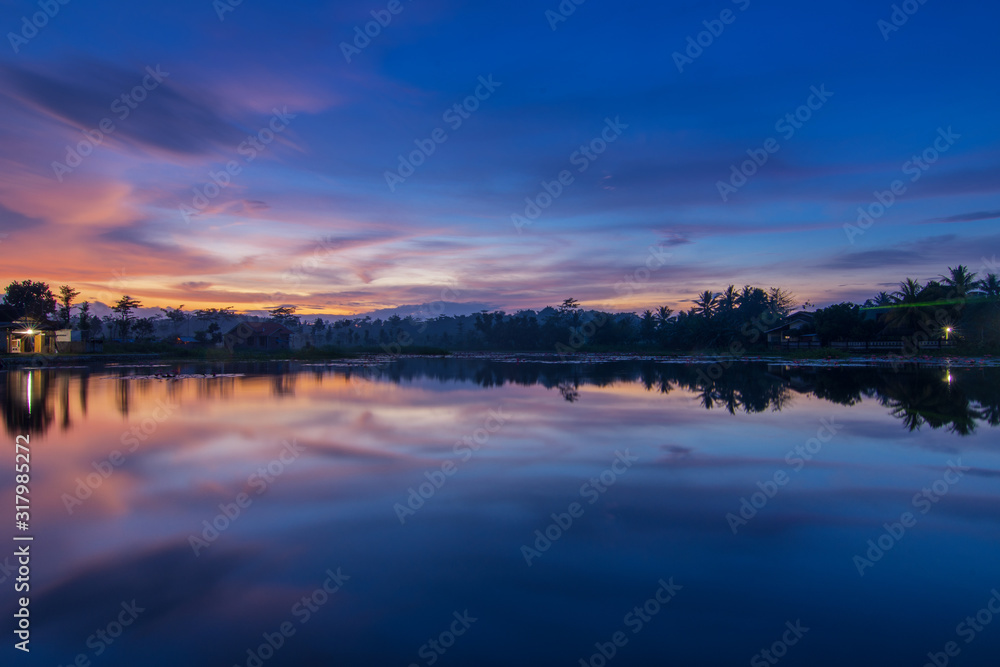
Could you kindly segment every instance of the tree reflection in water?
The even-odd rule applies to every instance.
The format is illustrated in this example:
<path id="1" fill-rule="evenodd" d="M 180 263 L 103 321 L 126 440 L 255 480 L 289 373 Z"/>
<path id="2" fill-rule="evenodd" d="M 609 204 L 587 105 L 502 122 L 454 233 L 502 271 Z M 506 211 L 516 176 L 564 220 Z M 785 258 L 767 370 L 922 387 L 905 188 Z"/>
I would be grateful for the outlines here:
<path id="1" fill-rule="evenodd" d="M 521 361 L 517 363 L 485 359 L 404 358 L 385 364 L 299 368 L 296 364 L 260 362 L 227 367 L 227 371 L 245 373 L 245 378 L 191 378 L 182 382 L 196 382 L 201 400 L 228 400 L 239 397 L 239 383 L 266 376 L 276 399 L 294 397 L 298 372 L 317 378 L 330 374 L 400 384 L 425 379 L 447 383 L 470 382 L 489 389 L 506 385 L 541 386 L 557 391 L 569 403 L 586 404 L 585 388 L 630 384 L 640 384 L 646 391 L 665 395 L 678 390 L 692 393 L 704 409 L 750 414 L 781 410 L 794 403 L 795 397 L 809 395 L 841 405 L 853 406 L 867 398 L 875 400 L 912 432 L 921 428 L 946 429 L 960 435 L 971 435 L 981 423 L 1000 427 L 1000 369 L 990 368 L 949 370 L 915 365 L 895 370 L 888 366 L 833 367 L 755 363 L 734 363 L 720 372 L 707 373 L 708 364 L 621 361 L 593 364 L 568 364 Z M 58 421 L 65 430 L 71 426 L 69 404 L 75 393 L 81 414 L 86 415 L 92 369 L 12 369 L 0 374 L 0 399 L 8 434 L 43 433 Z M 103 368 L 100 375 L 112 375 L 116 410 L 127 417 L 136 392 L 157 379 L 129 380 L 123 376 L 138 374 L 137 369 Z M 211 367 L 198 364 L 178 364 L 169 371 L 178 375 L 212 373 Z M 176 393 L 178 384 L 167 388 Z"/>

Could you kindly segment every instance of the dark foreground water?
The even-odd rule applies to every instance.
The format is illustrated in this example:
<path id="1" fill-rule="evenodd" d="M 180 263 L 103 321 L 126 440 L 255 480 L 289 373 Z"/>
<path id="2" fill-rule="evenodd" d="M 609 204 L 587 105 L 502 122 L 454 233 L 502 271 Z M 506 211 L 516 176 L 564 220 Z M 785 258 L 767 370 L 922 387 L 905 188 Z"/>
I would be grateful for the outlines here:
<path id="1" fill-rule="evenodd" d="M 3 371 L 0 384 L 7 445 L 0 466 L 5 521 L 0 524 L 0 605 L 4 618 L 3 665 L 456 665 L 998 665 L 1000 654 L 1000 369 L 839 367 L 835 368 L 621 362 L 587 366 L 485 360 L 401 360 L 388 364 L 122 367 Z M 14 436 L 30 435 L 30 527 L 14 528 Z M 19 596 L 30 596 L 30 655 L 14 650 L 14 614 Z M 15 535 L 30 535 L 30 593 L 16 593 Z"/>

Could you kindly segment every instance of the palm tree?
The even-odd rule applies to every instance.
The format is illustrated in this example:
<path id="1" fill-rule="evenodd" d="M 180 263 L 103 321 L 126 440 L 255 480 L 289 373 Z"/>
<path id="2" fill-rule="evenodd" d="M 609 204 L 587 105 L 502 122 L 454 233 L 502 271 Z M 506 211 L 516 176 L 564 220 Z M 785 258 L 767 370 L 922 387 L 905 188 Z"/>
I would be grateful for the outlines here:
<path id="1" fill-rule="evenodd" d="M 717 303 L 717 298 L 715 294 L 709 290 L 705 290 L 695 301 L 694 313 L 700 315 L 706 319 L 710 319 L 716 311 Z"/>
<path id="2" fill-rule="evenodd" d="M 955 268 L 949 267 L 950 276 L 941 276 L 944 283 L 953 289 L 956 297 L 963 298 L 978 285 L 976 279 L 977 274 L 970 272 L 967 266 L 959 265 Z"/>
<path id="3" fill-rule="evenodd" d="M 893 307 L 889 308 L 885 314 L 885 324 L 892 328 L 912 328 L 921 317 L 920 304 L 920 297 L 923 287 L 918 281 L 908 278 L 900 284 L 900 290 L 893 293 Z"/>
<path id="4" fill-rule="evenodd" d="M 891 295 L 884 291 L 880 291 L 872 300 L 874 305 L 879 307 L 891 305 L 893 303 L 893 299 Z"/>
<path id="5" fill-rule="evenodd" d="M 656 322 L 654 314 L 652 311 L 647 309 L 643 312 L 640 323 L 640 335 L 644 341 L 652 341 L 656 327 Z"/>
<path id="6" fill-rule="evenodd" d="M 720 312 L 728 314 L 734 310 L 740 297 L 740 294 L 735 287 L 731 283 L 719 297 L 718 304 Z"/>
<path id="7" fill-rule="evenodd" d="M 894 304 L 905 304 L 918 302 L 920 293 L 924 287 L 919 282 L 907 277 L 900 285 L 900 289 L 893 293 Z"/>
<path id="8" fill-rule="evenodd" d="M 987 297 L 993 298 L 1000 297 L 1000 278 L 998 278 L 997 274 L 989 273 L 984 279 L 979 282 L 979 288 L 985 293 Z"/>
<path id="9" fill-rule="evenodd" d="M 657 308 L 655 315 L 657 322 L 657 327 L 660 329 L 664 329 L 667 325 L 673 313 L 672 309 L 666 306 L 661 306 Z"/>

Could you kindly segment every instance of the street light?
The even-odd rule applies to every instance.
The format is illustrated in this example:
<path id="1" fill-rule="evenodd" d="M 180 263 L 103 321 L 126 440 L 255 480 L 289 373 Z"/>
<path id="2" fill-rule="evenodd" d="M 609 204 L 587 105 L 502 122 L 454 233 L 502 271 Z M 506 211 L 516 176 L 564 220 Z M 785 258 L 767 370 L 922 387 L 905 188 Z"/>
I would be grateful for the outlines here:
<path id="1" fill-rule="evenodd" d="M 945 328 L 945 330 L 946 338 L 945 336 L 946 341 L 949 340 L 949 336 L 953 329 L 950 326 Z"/>

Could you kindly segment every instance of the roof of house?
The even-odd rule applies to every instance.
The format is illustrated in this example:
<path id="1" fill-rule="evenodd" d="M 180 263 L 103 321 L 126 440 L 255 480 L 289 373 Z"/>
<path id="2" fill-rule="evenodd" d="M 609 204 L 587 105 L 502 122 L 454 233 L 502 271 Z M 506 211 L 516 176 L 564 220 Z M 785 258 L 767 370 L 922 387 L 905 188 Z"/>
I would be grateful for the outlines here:
<path id="1" fill-rule="evenodd" d="M 55 331 L 55 325 L 45 322 L 41 322 L 30 325 L 31 330 L 40 332 L 45 331 Z M 0 329 L 18 329 L 23 331 L 28 325 L 18 322 L 0 322 Z"/>
<path id="2" fill-rule="evenodd" d="M 795 321 L 801 321 L 810 324 L 814 321 L 814 314 L 803 311 L 799 311 L 786 317 L 783 323 L 769 330 L 765 331 L 765 333 L 772 333 L 780 331 L 790 327 Z"/>

